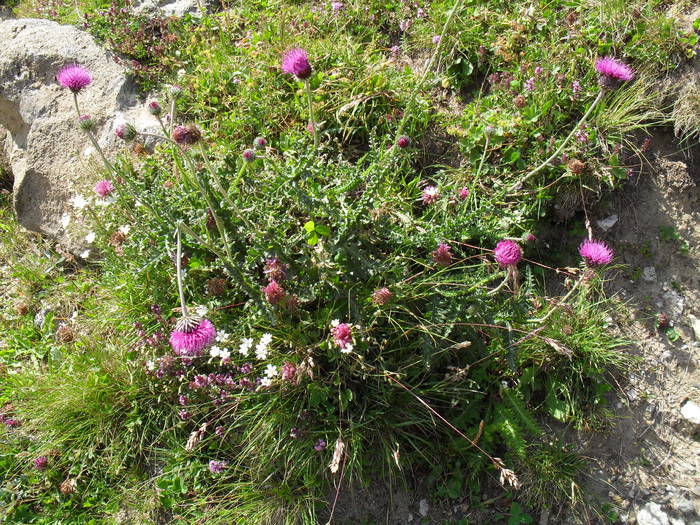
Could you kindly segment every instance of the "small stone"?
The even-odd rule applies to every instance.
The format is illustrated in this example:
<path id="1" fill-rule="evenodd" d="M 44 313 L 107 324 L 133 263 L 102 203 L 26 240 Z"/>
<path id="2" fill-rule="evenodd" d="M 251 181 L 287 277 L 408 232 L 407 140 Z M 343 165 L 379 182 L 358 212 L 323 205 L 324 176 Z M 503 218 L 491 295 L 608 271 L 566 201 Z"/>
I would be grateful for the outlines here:
<path id="1" fill-rule="evenodd" d="M 671 503 L 672 507 L 679 513 L 688 515 L 692 515 L 695 511 L 695 507 L 692 501 L 691 501 L 683 495 L 679 495 L 674 497 Z"/>
<path id="2" fill-rule="evenodd" d="M 680 411 L 682 416 L 687 420 L 696 425 L 700 425 L 700 406 L 692 401 L 689 400 L 681 405 Z"/>
<path id="3" fill-rule="evenodd" d="M 689 319 L 689 323 L 693 331 L 695 339 L 700 341 L 700 319 L 699 319 L 694 316 L 691 315 L 687 318 Z"/>
<path id="4" fill-rule="evenodd" d="M 606 218 L 595 222 L 603 231 L 607 231 L 613 227 L 617 222 L 619 218 L 618 215 L 614 214 Z"/>
<path id="5" fill-rule="evenodd" d="M 671 518 L 670 521 L 671 525 L 686 525 L 686 523 L 684 520 L 677 518 Z"/>
<path id="6" fill-rule="evenodd" d="M 429 504 L 427 500 L 425 499 L 421 499 L 419 503 L 419 514 L 423 517 L 427 517 L 429 512 Z"/>
<path id="7" fill-rule="evenodd" d="M 656 275 L 656 271 L 654 267 L 650 266 L 648 267 L 643 268 L 642 275 L 643 280 L 647 281 L 648 282 L 655 282 L 657 278 Z"/>
<path id="8" fill-rule="evenodd" d="M 667 514 L 662 510 L 660 505 L 653 502 L 649 502 L 642 507 L 637 513 L 636 517 L 638 525 L 671 525 Z"/>

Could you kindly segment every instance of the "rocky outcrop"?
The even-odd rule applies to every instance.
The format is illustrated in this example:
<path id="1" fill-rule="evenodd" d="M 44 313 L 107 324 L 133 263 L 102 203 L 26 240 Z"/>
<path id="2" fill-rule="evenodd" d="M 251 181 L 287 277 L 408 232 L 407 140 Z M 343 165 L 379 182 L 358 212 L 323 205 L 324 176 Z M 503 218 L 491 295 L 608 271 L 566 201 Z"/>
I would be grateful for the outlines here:
<path id="1" fill-rule="evenodd" d="M 71 92 L 59 86 L 54 77 L 58 70 L 68 64 L 77 63 L 91 71 L 93 82 L 78 95 L 81 113 L 91 115 L 96 123 L 94 132 L 99 143 L 109 156 L 125 147 L 114 135 L 115 126 L 126 119 L 142 129 L 155 123 L 137 99 L 135 89 L 124 68 L 116 63 L 110 54 L 99 46 L 90 35 L 74 27 L 61 25 L 51 21 L 35 19 L 11 19 L 0 22 L 0 126 L 8 131 L 4 147 L 14 180 L 14 205 L 20 224 L 30 230 L 49 235 L 75 253 L 83 249 L 82 232 L 75 229 L 79 222 L 70 220 L 77 213 L 69 202 L 78 194 L 91 194 L 93 185 L 104 168 L 94 148 L 78 125 L 78 119 Z"/>

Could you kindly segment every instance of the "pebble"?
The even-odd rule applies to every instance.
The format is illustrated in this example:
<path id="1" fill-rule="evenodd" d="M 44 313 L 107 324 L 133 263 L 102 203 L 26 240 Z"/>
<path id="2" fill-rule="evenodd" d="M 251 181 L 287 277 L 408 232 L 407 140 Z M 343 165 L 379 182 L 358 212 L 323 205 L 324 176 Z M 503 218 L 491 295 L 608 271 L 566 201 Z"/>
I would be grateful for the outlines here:
<path id="1" fill-rule="evenodd" d="M 653 502 L 649 502 L 642 507 L 637 513 L 636 518 L 638 525 L 671 525 L 668 515 L 662 510 L 660 505 Z"/>
<path id="2" fill-rule="evenodd" d="M 681 405 L 680 411 L 682 416 L 687 420 L 696 425 L 700 425 L 700 406 L 692 401 L 689 400 Z"/>
<path id="3" fill-rule="evenodd" d="M 619 217 L 615 214 L 601 220 L 596 221 L 597 225 L 604 231 L 607 231 L 615 225 L 618 221 Z"/>
<path id="4" fill-rule="evenodd" d="M 644 267 L 642 273 L 642 277 L 645 281 L 650 282 L 655 282 L 657 278 L 656 275 L 656 269 L 652 266 L 648 267 Z"/>
<path id="5" fill-rule="evenodd" d="M 429 512 L 429 504 L 427 500 L 425 499 L 421 499 L 419 503 L 419 514 L 423 517 L 427 517 Z"/>
<path id="6" fill-rule="evenodd" d="M 694 334 L 694 336 L 696 340 L 700 340 L 700 319 L 699 319 L 694 316 L 690 315 L 689 317 L 688 315 L 689 322 Z"/>

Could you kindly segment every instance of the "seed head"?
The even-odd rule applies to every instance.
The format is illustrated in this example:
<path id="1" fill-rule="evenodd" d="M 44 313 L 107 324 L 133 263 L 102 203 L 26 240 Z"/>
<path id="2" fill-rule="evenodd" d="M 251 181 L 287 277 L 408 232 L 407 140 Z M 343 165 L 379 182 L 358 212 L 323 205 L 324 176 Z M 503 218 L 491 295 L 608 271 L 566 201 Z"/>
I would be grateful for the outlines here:
<path id="1" fill-rule="evenodd" d="M 392 300 L 394 296 L 394 293 L 390 291 L 388 287 L 383 287 L 374 291 L 372 295 L 372 302 L 376 305 L 381 306 L 386 304 Z"/>
<path id="2" fill-rule="evenodd" d="M 262 290 L 268 302 L 273 305 L 277 304 L 284 298 L 286 293 L 283 287 L 281 286 L 274 279 L 270 281 L 268 285 L 262 288 Z"/>

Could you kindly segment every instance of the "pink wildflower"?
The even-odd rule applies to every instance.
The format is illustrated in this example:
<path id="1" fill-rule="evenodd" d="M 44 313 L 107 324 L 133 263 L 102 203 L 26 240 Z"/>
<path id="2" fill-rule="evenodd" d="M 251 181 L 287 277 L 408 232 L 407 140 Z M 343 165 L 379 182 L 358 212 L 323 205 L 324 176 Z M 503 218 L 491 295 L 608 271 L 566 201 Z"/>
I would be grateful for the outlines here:
<path id="1" fill-rule="evenodd" d="M 372 295 L 372 302 L 376 305 L 382 306 L 386 304 L 393 299 L 394 295 L 387 287 L 383 287 L 374 291 Z"/>
<path id="2" fill-rule="evenodd" d="M 458 196 L 461 201 L 463 201 L 467 199 L 470 193 L 469 189 L 465 187 L 463 187 L 459 192 Z"/>
<path id="3" fill-rule="evenodd" d="M 278 284 L 276 280 L 272 279 L 267 286 L 263 287 L 262 290 L 268 302 L 273 305 L 277 304 L 284 298 L 286 293 L 283 287 Z"/>
<path id="4" fill-rule="evenodd" d="M 193 357 L 202 355 L 202 351 L 214 341 L 216 337 L 216 330 L 213 324 L 207 319 L 203 319 L 192 327 L 186 326 L 187 322 L 181 327 L 176 326 L 170 337 L 170 344 L 177 355 Z"/>
<path id="5" fill-rule="evenodd" d="M 432 42 L 434 45 L 438 45 L 441 41 L 441 36 L 439 35 L 434 35 L 432 38 Z"/>
<path id="6" fill-rule="evenodd" d="M 403 149 L 407 148 L 410 144 L 410 140 L 408 136 L 402 135 L 403 136 L 399 136 L 396 142 L 396 144 L 399 148 Z"/>
<path id="7" fill-rule="evenodd" d="M 429 205 L 435 203 L 439 199 L 440 195 L 439 189 L 435 186 L 430 185 L 424 188 L 422 192 L 422 201 L 424 205 Z"/>
<path id="8" fill-rule="evenodd" d="M 608 264 L 612 261 L 614 254 L 613 250 L 604 242 L 595 240 L 587 240 L 589 239 L 583 241 L 579 247 L 579 253 L 586 261 L 589 266 L 599 266 Z"/>
<path id="9" fill-rule="evenodd" d="M 634 71 L 631 67 L 624 63 L 611 57 L 604 57 L 596 60 L 595 64 L 595 68 L 600 75 L 599 80 L 600 85 L 606 88 L 612 89 L 617 87 L 623 82 L 631 81 L 635 75 Z"/>
<path id="10" fill-rule="evenodd" d="M 33 463 L 36 469 L 40 471 L 44 471 L 47 468 L 48 464 L 48 458 L 45 456 L 39 456 L 33 460 Z"/>
<path id="11" fill-rule="evenodd" d="M 284 362 L 281 369 L 281 376 L 283 381 L 294 382 L 296 377 L 297 369 L 295 364 L 290 362 Z"/>
<path id="12" fill-rule="evenodd" d="M 522 251 L 519 245 L 513 241 L 505 239 L 498 242 L 494 251 L 494 256 L 499 265 L 503 268 L 510 266 L 516 266 L 522 257 Z"/>
<path id="13" fill-rule="evenodd" d="M 137 135 L 137 131 L 133 125 L 129 123 L 120 123 L 115 129 L 115 135 L 119 138 L 126 141 L 130 141 L 134 139 Z"/>
<path id="14" fill-rule="evenodd" d="M 452 258 L 451 247 L 446 243 L 440 243 L 436 249 L 432 253 L 432 258 L 435 263 L 441 266 L 449 266 L 452 262 Z"/>
<path id="15" fill-rule="evenodd" d="M 342 353 L 349 353 L 353 350 L 354 346 L 353 344 L 352 325 L 348 323 L 340 323 L 335 319 L 332 323 L 331 333 L 334 343 L 340 347 Z"/>
<path id="16" fill-rule="evenodd" d="M 308 79 L 311 75 L 312 71 L 309 61 L 307 52 L 301 48 L 295 48 L 288 51 L 283 58 L 281 68 L 284 73 L 291 74 L 302 80 Z"/>
<path id="17" fill-rule="evenodd" d="M 190 125 L 186 126 L 179 126 L 175 127 L 172 134 L 172 138 L 177 144 L 184 145 L 192 145 L 198 142 L 201 138 L 201 131 L 194 125 Z"/>
<path id="18" fill-rule="evenodd" d="M 103 198 L 109 195 L 114 191 L 114 187 L 111 181 L 107 180 L 101 180 L 95 185 L 94 189 L 97 194 Z"/>
<path id="19" fill-rule="evenodd" d="M 148 110 L 151 115 L 156 116 L 160 116 L 162 112 L 162 108 L 157 101 L 153 100 L 148 105 Z"/>
<path id="20" fill-rule="evenodd" d="M 253 149 L 247 148 L 249 149 L 245 149 L 242 153 L 242 157 L 245 162 L 251 162 L 255 160 L 257 156 L 255 150 Z"/>
<path id="21" fill-rule="evenodd" d="M 74 93 L 78 93 L 92 82 L 92 78 L 89 72 L 84 68 L 76 64 L 63 67 L 57 74 L 56 79 L 60 85 L 69 89 Z"/>
<path id="22" fill-rule="evenodd" d="M 227 465 L 226 461 L 211 460 L 209 463 L 209 469 L 211 473 L 217 474 L 222 473 Z"/>
<path id="23" fill-rule="evenodd" d="M 318 439 L 318 440 L 314 446 L 314 450 L 320 452 L 326 449 L 327 444 L 325 440 L 323 439 Z"/>

